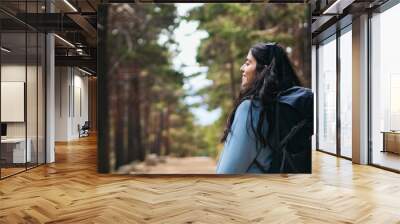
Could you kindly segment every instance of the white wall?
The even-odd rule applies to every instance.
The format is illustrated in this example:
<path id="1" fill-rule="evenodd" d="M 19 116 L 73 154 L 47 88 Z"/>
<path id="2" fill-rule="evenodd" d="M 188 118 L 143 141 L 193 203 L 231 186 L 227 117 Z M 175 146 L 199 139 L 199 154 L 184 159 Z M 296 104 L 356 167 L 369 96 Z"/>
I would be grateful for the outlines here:
<path id="1" fill-rule="evenodd" d="M 25 82 L 26 69 L 25 65 L 20 65 L 16 64 L 10 65 L 2 65 L 1 68 L 1 80 L 4 81 L 18 81 Z M 8 123 L 7 121 L 7 137 L 25 137 L 25 122 L 12 122 Z M 1 108 L 1 110 L 5 110 L 8 108 Z"/>
<path id="2" fill-rule="evenodd" d="M 18 81 L 25 82 L 26 68 L 24 63 L 24 65 L 12 64 L 14 65 L 9 64 L 11 65 L 2 65 L 1 68 L 1 81 Z M 25 123 L 23 122 L 10 122 L 12 123 L 7 123 L 7 137 L 25 137 Z M 1 110 L 7 110 L 7 108 L 1 108 Z"/>
<path id="3" fill-rule="evenodd" d="M 84 74 L 79 71 L 80 70 L 75 69 L 74 72 L 74 81 L 73 83 L 74 89 L 72 98 L 74 99 L 74 102 L 70 104 L 74 106 L 71 111 L 72 111 L 71 130 L 71 135 L 75 138 L 77 138 L 79 134 L 78 131 L 78 124 L 83 125 L 85 121 L 88 121 L 88 77 L 86 76 L 81 76 Z"/>
<path id="4" fill-rule="evenodd" d="M 36 80 L 33 79 L 32 76 L 36 76 L 36 66 L 29 66 L 14 64 L 5 64 L 1 66 L 1 81 L 6 82 L 15 81 L 22 82 L 26 82 L 25 78 L 27 70 L 28 81 L 29 87 L 34 86 L 34 88 L 27 88 L 27 107 L 28 133 L 28 137 L 30 137 L 31 129 L 36 131 L 36 124 L 37 114 L 32 112 L 36 112 L 37 103 L 36 94 Z M 25 137 L 25 122 L 7 122 L 7 137 Z M 7 108 L 1 108 L 1 110 L 7 110 Z M 36 133 L 35 131 L 35 137 Z"/>
<path id="5" fill-rule="evenodd" d="M 69 71 L 67 67 L 56 67 L 55 70 L 55 141 L 64 141 L 68 140 L 68 116 L 69 118 L 68 109 L 68 102 L 69 98 L 68 93 L 68 87 L 70 82 L 70 78 L 68 75 L 68 71 Z"/>
<path id="6" fill-rule="evenodd" d="M 55 107 L 55 121 L 56 125 L 55 138 L 56 141 L 67 141 L 79 138 L 78 128 L 78 124 L 83 125 L 88 119 L 88 77 L 86 76 L 76 68 L 68 67 L 56 67 L 56 76 Z"/>
<path id="7" fill-rule="evenodd" d="M 26 107 L 24 103 L 24 107 L 20 108 L 22 114 L 26 112 L 26 120 L 21 122 L 5 122 L 7 125 L 7 137 L 12 138 L 24 138 L 26 135 L 29 140 L 32 153 L 32 161 L 36 163 L 36 158 L 39 158 L 39 163 L 44 163 L 44 147 L 45 143 L 44 134 L 45 134 L 44 127 L 45 123 L 44 118 L 44 84 L 43 79 L 44 75 L 41 66 L 31 65 L 25 66 L 25 64 L 3 64 L 1 67 L 1 82 L 24 82 L 26 85 Z M 13 113 L 13 111 L 6 111 L 13 109 L 9 107 L 2 107 L 1 110 Z M 7 98 L 7 95 L 2 95 L 2 98 Z"/>

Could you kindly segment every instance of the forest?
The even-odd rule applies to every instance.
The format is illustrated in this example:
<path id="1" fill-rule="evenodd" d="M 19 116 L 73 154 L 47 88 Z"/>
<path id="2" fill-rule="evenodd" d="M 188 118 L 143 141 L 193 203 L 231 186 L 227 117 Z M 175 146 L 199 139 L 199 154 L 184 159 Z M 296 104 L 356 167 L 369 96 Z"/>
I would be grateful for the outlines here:
<path id="1" fill-rule="evenodd" d="M 178 4 L 113 4 L 109 6 L 107 18 L 107 42 L 108 62 L 107 77 L 108 99 L 109 111 L 107 136 L 111 170 L 116 171 L 123 165 L 144 161 L 149 156 L 182 158 L 202 156 L 216 160 L 223 147 L 220 140 L 228 115 L 231 111 L 234 99 L 238 96 L 241 80 L 240 67 L 243 63 L 251 46 L 259 42 L 276 42 L 285 47 L 299 76 L 303 86 L 310 86 L 309 74 L 304 74 L 306 64 L 302 57 L 306 53 L 304 39 L 307 27 L 306 18 L 306 7 L 302 4 L 243 4 L 235 3 L 213 4 L 209 3 L 194 7 L 184 15 L 178 15 L 177 8 Z M 197 50 L 196 60 L 199 65 L 207 67 L 206 78 L 213 83 L 193 92 L 186 91 L 183 85 L 200 74 L 187 75 L 181 70 L 174 68 L 172 61 L 177 54 L 176 50 L 180 43 L 174 39 L 174 30 L 183 22 L 195 21 L 198 25 L 197 29 L 207 32 L 207 37 L 202 39 Z M 215 122 L 205 125 L 198 124 L 191 109 L 204 106 L 211 111 L 220 108 L 221 114 Z M 201 96 L 201 102 L 188 104 L 185 97 Z M 167 40 L 160 44 L 159 37 L 162 36 Z"/>

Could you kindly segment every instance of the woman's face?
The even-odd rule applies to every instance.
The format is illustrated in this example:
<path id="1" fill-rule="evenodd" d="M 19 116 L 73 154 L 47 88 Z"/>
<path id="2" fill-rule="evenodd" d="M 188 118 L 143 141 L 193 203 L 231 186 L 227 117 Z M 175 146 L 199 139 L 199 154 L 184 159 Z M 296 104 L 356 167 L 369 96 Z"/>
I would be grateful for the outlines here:
<path id="1" fill-rule="evenodd" d="M 248 55 L 247 55 L 245 63 L 242 65 L 240 69 L 242 73 L 242 81 L 241 85 L 242 87 L 247 86 L 253 82 L 255 78 L 256 74 L 256 61 L 252 54 L 251 55 L 251 51 L 249 51 Z"/>

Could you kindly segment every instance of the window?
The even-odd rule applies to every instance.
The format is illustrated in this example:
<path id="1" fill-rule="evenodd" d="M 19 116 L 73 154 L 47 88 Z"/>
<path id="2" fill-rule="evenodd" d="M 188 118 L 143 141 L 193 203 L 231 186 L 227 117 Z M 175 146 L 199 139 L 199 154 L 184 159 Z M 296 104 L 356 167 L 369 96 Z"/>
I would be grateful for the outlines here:
<path id="1" fill-rule="evenodd" d="M 2 129 L 2 139 L 0 147 L 0 178 L 4 178 L 11 175 L 18 173 L 45 163 L 45 67 L 44 69 L 46 55 L 45 48 L 45 35 L 34 28 L 27 25 L 13 17 L 12 14 L 7 14 L 0 11 L 0 16 L 5 21 L 9 21 L 9 23 L 0 23 L 0 44 L 1 48 L 0 67 L 1 71 L 0 79 L 1 83 L 0 87 L 1 93 L 2 102 L 0 108 L 1 114 L 6 115 L 1 118 Z M 38 13 L 42 12 L 45 0 L 32 2 L 1 2 L 0 7 L 5 8 L 9 10 L 13 9 L 19 11 L 19 13 Z M 18 8 L 11 7 L 17 4 Z M 10 109 L 12 105 L 14 109 Z"/>
<path id="2" fill-rule="evenodd" d="M 351 26 L 347 26 L 342 32 L 340 39 L 340 154 L 345 157 L 352 158 L 352 37 Z"/>
<path id="3" fill-rule="evenodd" d="M 318 57 L 317 61 L 318 65 L 318 120 L 319 118 L 318 127 L 318 149 L 332 153 L 336 153 L 336 90 L 336 36 L 334 35 L 318 47 Z"/>
<path id="4" fill-rule="evenodd" d="M 378 165 L 393 169 L 400 170 L 400 131 L 400 105 L 399 101 L 400 91 L 400 64 L 398 60 L 400 49 L 398 42 L 400 38 L 400 31 L 396 28 L 400 19 L 400 4 L 399 4 L 379 14 L 374 14 L 371 20 L 371 100 L 371 121 L 372 159 L 372 163 Z"/>

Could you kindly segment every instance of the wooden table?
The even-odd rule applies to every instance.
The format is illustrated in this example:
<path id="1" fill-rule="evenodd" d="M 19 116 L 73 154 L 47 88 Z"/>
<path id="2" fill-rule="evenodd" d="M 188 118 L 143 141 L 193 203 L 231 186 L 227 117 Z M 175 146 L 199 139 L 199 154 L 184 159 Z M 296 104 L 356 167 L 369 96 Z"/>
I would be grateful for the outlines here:
<path id="1" fill-rule="evenodd" d="M 383 148 L 382 152 L 390 152 L 398 154 L 400 154 L 400 131 L 384 131 L 380 132 L 383 133 Z"/>

